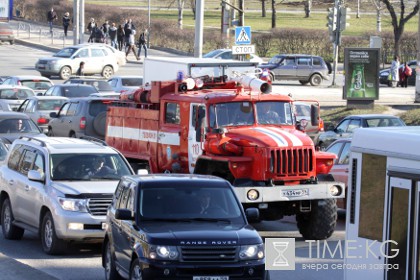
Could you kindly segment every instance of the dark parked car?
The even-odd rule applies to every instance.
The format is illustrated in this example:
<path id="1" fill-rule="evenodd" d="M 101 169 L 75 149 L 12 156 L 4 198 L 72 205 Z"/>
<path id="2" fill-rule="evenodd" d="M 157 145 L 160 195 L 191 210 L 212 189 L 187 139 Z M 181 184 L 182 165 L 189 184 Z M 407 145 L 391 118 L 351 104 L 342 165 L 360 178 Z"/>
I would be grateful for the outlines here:
<path id="1" fill-rule="evenodd" d="M 22 136 L 45 136 L 42 131 L 26 114 L 17 112 L 0 112 L 0 136 L 6 144 L 10 144 L 16 139 Z"/>
<path id="2" fill-rule="evenodd" d="M 321 84 L 323 80 L 329 80 L 329 68 L 328 66 L 322 57 L 302 54 L 280 54 L 271 58 L 267 64 L 260 64 L 259 67 L 263 69 L 268 69 L 269 71 L 271 81 L 290 80 L 298 80 L 303 86 L 309 83 L 313 86 L 317 86 Z"/>
<path id="3" fill-rule="evenodd" d="M 366 114 L 364 115 L 354 115 L 348 116 L 339 122 L 337 126 L 329 126 L 326 131 L 318 135 L 314 142 L 316 147 L 321 150 L 325 150 L 331 143 L 340 138 L 347 138 L 351 137 L 355 129 L 360 128 L 382 127 L 395 126 L 405 126 L 405 123 L 398 117 L 390 115 L 380 114 Z"/>
<path id="4" fill-rule="evenodd" d="M 390 86 L 392 86 L 392 82 L 388 79 L 388 77 L 390 73 L 390 68 L 386 68 L 379 71 L 379 83 L 382 84 Z M 407 64 L 412 70 L 412 73 L 410 77 L 409 75 L 408 81 L 408 85 L 415 86 L 416 77 L 416 73 L 417 61 L 415 60 L 414 60 L 407 62 Z M 402 63 L 400 66 L 400 68 L 401 70 L 404 66 Z"/>
<path id="5" fill-rule="evenodd" d="M 67 101 L 60 109 L 57 114 L 55 111 L 50 114 L 51 119 L 48 125 L 48 136 L 74 137 L 79 138 L 83 136 L 89 136 L 101 139 L 104 139 L 106 127 L 106 113 L 108 106 L 116 99 L 112 98 L 85 97 L 87 98 L 74 98 Z"/>
<path id="6" fill-rule="evenodd" d="M 9 24 L 5 22 L 0 22 L 0 41 L 3 42 L 8 42 L 12 45 L 13 44 L 15 39 L 13 31 Z"/>
<path id="7" fill-rule="evenodd" d="M 245 213 L 230 183 L 223 179 L 212 176 L 155 174 L 151 175 L 124 176 L 120 181 L 107 214 L 105 239 L 103 245 L 102 263 L 105 269 L 106 279 L 170 279 L 269 279 L 269 274 L 265 270 L 265 260 L 263 242 L 256 230 L 248 224 L 247 219 L 255 219 L 258 214 L 258 208 L 248 208 Z"/>
<path id="8" fill-rule="evenodd" d="M 334 162 L 334 164 L 330 171 L 336 181 L 341 182 L 346 184 L 346 190 L 347 188 L 349 169 L 350 150 L 351 142 L 351 138 L 343 138 L 335 141 L 327 147 L 326 152 L 337 154 L 337 158 Z M 346 197 L 343 199 L 337 199 L 337 205 L 339 208 L 346 209 Z"/>
<path id="9" fill-rule="evenodd" d="M 61 96 L 69 98 L 83 97 L 87 97 L 91 94 L 94 93 L 98 93 L 98 91 L 95 87 L 90 85 L 76 84 L 59 84 L 61 85 L 56 85 L 50 88 L 46 91 L 44 95 L 47 96 Z"/>

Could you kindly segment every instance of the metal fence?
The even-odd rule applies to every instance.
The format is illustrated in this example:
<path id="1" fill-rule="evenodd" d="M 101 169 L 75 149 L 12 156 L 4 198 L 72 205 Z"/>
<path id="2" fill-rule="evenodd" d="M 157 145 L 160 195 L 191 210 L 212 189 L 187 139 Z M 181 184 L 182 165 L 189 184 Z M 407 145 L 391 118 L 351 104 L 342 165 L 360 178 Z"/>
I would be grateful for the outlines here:
<path id="1" fill-rule="evenodd" d="M 73 40 L 71 36 L 65 37 L 63 31 L 54 30 L 50 33 L 49 27 L 41 27 L 38 25 L 33 25 L 29 23 L 25 22 L 18 22 L 17 30 L 16 33 L 16 37 L 22 39 L 37 39 L 41 43 L 48 43 L 51 45 L 60 45 L 64 46 L 73 44 Z"/>

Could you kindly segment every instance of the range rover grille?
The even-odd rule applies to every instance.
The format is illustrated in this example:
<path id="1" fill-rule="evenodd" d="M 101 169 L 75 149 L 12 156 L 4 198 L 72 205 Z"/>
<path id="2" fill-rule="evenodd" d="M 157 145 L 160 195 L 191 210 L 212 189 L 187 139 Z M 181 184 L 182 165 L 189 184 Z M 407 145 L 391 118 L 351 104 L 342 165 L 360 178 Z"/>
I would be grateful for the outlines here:
<path id="1" fill-rule="evenodd" d="M 237 257 L 237 248 L 239 247 L 231 246 L 186 246 L 181 248 L 182 261 L 187 262 L 232 262 L 236 261 Z"/>

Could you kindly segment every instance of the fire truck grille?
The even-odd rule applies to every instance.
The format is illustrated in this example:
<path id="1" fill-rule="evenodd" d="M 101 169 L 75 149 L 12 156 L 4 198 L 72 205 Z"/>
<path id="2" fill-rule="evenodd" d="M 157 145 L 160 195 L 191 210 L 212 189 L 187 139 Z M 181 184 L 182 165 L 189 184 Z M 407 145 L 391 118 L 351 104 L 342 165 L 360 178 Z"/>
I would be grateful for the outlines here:
<path id="1" fill-rule="evenodd" d="M 312 148 L 293 148 L 291 149 L 275 149 L 271 150 L 271 160 L 270 165 L 274 174 L 278 176 L 297 176 L 306 174 L 314 170 L 313 160 L 314 156 L 314 152 Z"/>
<path id="2" fill-rule="evenodd" d="M 237 247 L 233 246 L 222 246 L 218 247 L 208 246 L 198 246 L 194 247 L 181 247 L 181 253 L 183 262 L 232 262 L 236 261 Z"/>
<path id="3" fill-rule="evenodd" d="M 112 201 L 112 198 L 90 198 L 88 204 L 88 210 L 91 215 L 96 216 L 104 216 L 107 214 L 107 210 Z"/>

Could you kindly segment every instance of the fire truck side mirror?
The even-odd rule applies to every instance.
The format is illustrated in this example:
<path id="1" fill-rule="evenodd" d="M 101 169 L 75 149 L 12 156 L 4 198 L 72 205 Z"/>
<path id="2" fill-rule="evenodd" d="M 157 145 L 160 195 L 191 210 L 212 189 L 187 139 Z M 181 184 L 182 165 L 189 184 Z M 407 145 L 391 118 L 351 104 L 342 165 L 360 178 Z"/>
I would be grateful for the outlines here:
<path id="1" fill-rule="evenodd" d="M 311 107 L 311 125 L 314 126 L 318 126 L 319 124 L 319 117 L 320 113 L 319 106 L 315 104 L 312 104 Z"/>

